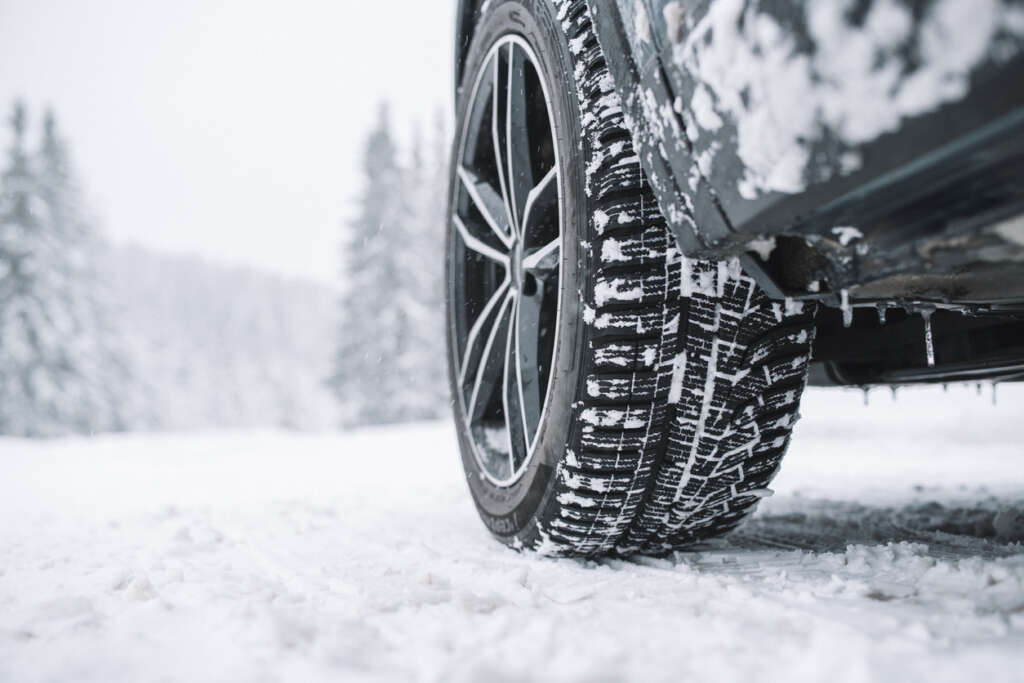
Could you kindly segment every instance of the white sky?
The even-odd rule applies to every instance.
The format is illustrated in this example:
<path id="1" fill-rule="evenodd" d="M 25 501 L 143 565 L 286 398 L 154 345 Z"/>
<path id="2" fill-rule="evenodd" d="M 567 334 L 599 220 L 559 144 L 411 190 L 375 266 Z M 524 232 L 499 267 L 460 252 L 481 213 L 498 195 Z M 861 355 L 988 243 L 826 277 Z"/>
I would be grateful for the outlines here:
<path id="1" fill-rule="evenodd" d="M 117 241 L 201 254 L 211 259 L 330 280 L 337 273 L 337 245 L 352 196 L 361 183 L 358 166 L 362 141 L 382 98 L 390 99 L 398 133 L 406 134 L 417 119 L 428 129 L 435 108 L 450 109 L 454 0 L 0 0 L 0 104 L 5 124 L 12 98 L 24 97 L 35 120 L 44 104 L 52 104 L 67 138 L 91 207 L 108 235 Z M 5 149 L 10 137 L 4 126 L 0 139 Z"/>

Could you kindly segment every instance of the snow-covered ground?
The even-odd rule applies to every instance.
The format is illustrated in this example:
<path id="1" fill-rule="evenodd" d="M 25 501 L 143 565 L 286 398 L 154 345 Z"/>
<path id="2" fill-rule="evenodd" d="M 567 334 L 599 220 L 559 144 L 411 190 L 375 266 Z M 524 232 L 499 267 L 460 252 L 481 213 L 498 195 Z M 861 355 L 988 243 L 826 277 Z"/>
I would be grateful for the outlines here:
<path id="1" fill-rule="evenodd" d="M 998 405 L 968 389 L 903 391 L 895 403 L 887 391 L 874 391 L 867 409 L 859 392 L 808 392 L 793 449 L 756 518 L 731 540 L 667 560 L 580 562 L 517 554 L 492 541 L 478 522 L 463 483 L 451 429 L 445 423 L 324 436 L 262 433 L 124 436 L 39 443 L 0 441 L 0 681 L 127 681 L 551 680 L 1024 681 L 1024 389 L 1001 386 Z"/>

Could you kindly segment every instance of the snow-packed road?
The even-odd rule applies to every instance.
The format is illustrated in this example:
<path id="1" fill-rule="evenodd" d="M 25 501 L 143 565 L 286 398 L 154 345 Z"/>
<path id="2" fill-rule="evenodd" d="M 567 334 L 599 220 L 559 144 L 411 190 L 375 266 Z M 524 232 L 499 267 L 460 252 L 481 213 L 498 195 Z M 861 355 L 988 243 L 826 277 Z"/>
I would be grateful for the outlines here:
<path id="1" fill-rule="evenodd" d="M 448 424 L 422 425 L 326 437 L 267 433 L 108 437 L 40 443 L 0 440 L 0 681 L 132 681 L 549 680 L 1010 681 L 1024 677 L 1024 388 L 1000 387 L 999 406 L 967 389 L 904 391 L 895 403 L 887 391 L 875 391 L 866 409 L 859 393 L 811 391 L 787 462 L 755 519 L 731 540 L 670 559 L 587 563 L 517 554 L 490 540 L 471 507 Z"/>

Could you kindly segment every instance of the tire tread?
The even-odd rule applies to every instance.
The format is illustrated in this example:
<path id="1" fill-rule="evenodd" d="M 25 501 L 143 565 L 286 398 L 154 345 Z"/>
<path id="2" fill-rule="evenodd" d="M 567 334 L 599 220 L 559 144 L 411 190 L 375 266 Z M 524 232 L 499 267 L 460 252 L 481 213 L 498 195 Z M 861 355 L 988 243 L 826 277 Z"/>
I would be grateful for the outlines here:
<path id="1" fill-rule="evenodd" d="M 566 453 L 557 467 L 551 503 L 539 513 L 525 545 L 548 554 L 579 556 L 668 552 L 733 529 L 755 508 L 775 473 L 796 420 L 813 338 L 813 310 L 770 300 L 734 261 L 722 263 L 687 259 L 679 251 L 646 182 L 584 0 L 553 0 L 573 56 L 587 164 L 586 191 L 594 208 L 587 227 L 589 287 L 581 292 L 590 338 Z"/>

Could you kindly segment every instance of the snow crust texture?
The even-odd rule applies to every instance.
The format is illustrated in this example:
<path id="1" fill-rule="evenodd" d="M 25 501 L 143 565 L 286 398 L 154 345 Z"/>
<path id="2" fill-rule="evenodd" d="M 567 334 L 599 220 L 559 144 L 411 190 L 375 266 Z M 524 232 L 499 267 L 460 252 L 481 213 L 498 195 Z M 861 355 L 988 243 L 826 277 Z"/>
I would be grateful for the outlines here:
<path id="1" fill-rule="evenodd" d="M 859 392 L 809 391 L 787 464 L 751 520 L 727 539 L 662 559 L 581 561 L 518 553 L 493 540 L 478 520 L 466 488 L 451 427 L 432 424 L 323 436 L 274 433 L 117 436 L 44 442 L 0 440 L 0 682 L 76 681 L 77 683 L 343 681 L 802 681 L 867 682 L 1020 681 L 1024 665 L 1024 504 L 1019 421 L 1024 390 L 1001 386 L 998 406 L 966 389 L 873 393 L 867 409 Z"/>

